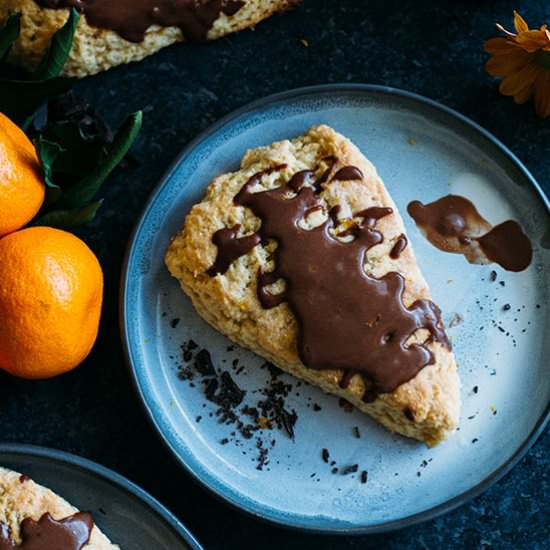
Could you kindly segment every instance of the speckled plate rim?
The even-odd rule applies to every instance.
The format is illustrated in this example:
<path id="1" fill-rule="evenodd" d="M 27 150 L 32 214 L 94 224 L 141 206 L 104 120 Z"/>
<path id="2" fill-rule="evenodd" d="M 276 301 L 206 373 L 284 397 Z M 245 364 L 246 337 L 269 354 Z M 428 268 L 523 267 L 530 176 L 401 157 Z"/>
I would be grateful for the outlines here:
<path id="1" fill-rule="evenodd" d="M 26 459 L 36 457 L 46 459 L 91 473 L 143 502 L 167 523 L 174 532 L 188 544 L 191 550 L 203 550 L 203 548 L 186 527 L 165 507 L 147 492 L 126 478 L 110 469 L 85 458 L 61 450 L 26 444 L 0 443 L 0 466 L 3 454 L 20 455 Z"/>
<path id="2" fill-rule="evenodd" d="M 158 423 L 151 407 L 147 402 L 136 371 L 129 337 L 126 310 L 127 304 L 127 287 L 130 274 L 128 269 L 136 248 L 137 237 L 143 228 L 144 221 L 165 184 L 170 180 L 179 165 L 187 160 L 197 147 L 223 127 L 250 113 L 263 109 L 273 104 L 308 96 L 349 93 L 354 94 L 364 92 L 409 99 L 453 118 L 458 122 L 469 127 L 499 151 L 524 177 L 531 185 L 550 216 L 550 201 L 538 183 L 514 153 L 492 134 L 470 119 L 451 108 L 416 93 L 381 85 L 337 83 L 303 87 L 273 94 L 254 101 L 226 115 L 200 133 L 179 154 L 148 198 L 130 238 L 122 269 L 119 298 L 119 316 L 121 336 L 126 360 L 130 370 L 133 384 L 148 417 L 165 446 L 189 474 L 213 495 L 235 508 L 269 523 L 301 531 L 322 534 L 361 535 L 388 532 L 424 522 L 451 511 L 484 492 L 509 472 L 526 454 L 550 422 L 550 400 L 534 427 L 510 458 L 483 480 L 468 490 L 432 508 L 400 519 L 369 526 L 355 527 L 316 528 L 299 522 L 290 523 L 287 516 L 268 516 L 225 493 L 223 486 L 208 483 L 198 475 L 177 451 Z"/>

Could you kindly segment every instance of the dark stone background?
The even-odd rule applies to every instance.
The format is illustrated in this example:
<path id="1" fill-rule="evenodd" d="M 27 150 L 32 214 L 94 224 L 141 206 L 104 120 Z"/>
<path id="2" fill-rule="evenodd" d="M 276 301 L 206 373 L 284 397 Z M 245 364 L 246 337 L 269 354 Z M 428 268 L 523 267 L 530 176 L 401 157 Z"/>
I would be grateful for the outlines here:
<path id="1" fill-rule="evenodd" d="M 295 12 L 275 17 L 252 30 L 210 44 L 174 46 L 138 64 L 121 67 L 79 83 L 77 89 L 117 126 L 131 110 L 145 109 L 144 129 L 135 151 L 142 165 L 117 172 L 104 192 L 106 203 L 96 221 L 80 233 L 100 257 L 106 276 L 105 304 L 99 341 L 89 359 L 77 371 L 50 381 L 31 383 L 0 375 L 0 423 L 2 440 L 48 446 L 76 453 L 112 468 L 144 487 L 178 515 L 207 548 L 361 549 L 550 549 L 550 435 L 548 430 L 515 469 L 482 496 L 436 520 L 390 534 L 345 538 L 308 535 L 266 525 L 222 504 L 186 477 L 159 441 L 146 418 L 131 385 L 119 338 L 117 301 L 120 272 L 127 239 L 150 192 L 180 149 L 199 132 L 231 110 L 261 96 L 305 85 L 338 82 L 362 82 L 382 84 L 417 92 L 458 110 L 492 132 L 518 155 L 546 190 L 550 193 L 550 119 L 538 120 L 530 103 L 522 107 L 499 95 L 496 81 L 484 73 L 483 41 L 493 34 L 496 19 L 511 28 L 512 9 L 519 9 L 534 27 L 550 18 L 550 4 L 545 0 L 517 1 L 350 0 L 306 0 Z M 299 42 L 303 37 L 310 43 L 307 49 Z"/>

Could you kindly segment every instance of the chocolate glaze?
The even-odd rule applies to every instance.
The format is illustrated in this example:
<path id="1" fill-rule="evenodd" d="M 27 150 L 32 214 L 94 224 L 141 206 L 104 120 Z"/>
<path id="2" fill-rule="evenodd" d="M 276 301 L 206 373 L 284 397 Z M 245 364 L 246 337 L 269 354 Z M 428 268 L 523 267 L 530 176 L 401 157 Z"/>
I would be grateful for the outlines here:
<path id="1" fill-rule="evenodd" d="M 390 252 L 390 257 L 395 260 L 398 259 L 407 246 L 408 242 L 407 238 L 405 234 L 401 234 L 395 243 Z"/>
<path id="2" fill-rule="evenodd" d="M 158 25 L 164 27 L 174 26 L 179 27 L 187 40 L 194 41 L 202 41 L 206 39 L 208 32 L 221 13 L 233 16 L 245 3 L 241 1 L 225 0 L 70 0 L 34 0 L 39 4 L 48 8 L 62 8 L 73 7 L 85 14 L 87 21 L 91 26 L 113 30 L 128 41 L 135 42 L 140 42 L 144 40 L 146 31 L 151 25 Z"/>
<path id="3" fill-rule="evenodd" d="M 423 343 L 409 343 L 409 338 L 420 329 L 427 329 L 430 339 L 451 348 L 441 323 L 439 308 L 429 300 L 418 300 L 408 308 L 403 304 L 404 278 L 394 271 L 378 279 L 367 274 L 363 268 L 368 250 L 383 241 L 383 236 L 375 227 L 377 219 L 392 214 L 392 208 L 373 207 L 353 215 L 362 218 L 352 242 L 344 243 L 333 236 L 335 212 L 320 226 L 307 230 L 298 224 L 312 209 L 325 208 L 313 187 L 302 187 L 298 192 L 289 184 L 273 189 L 254 193 L 252 189 L 265 172 L 251 177 L 234 199 L 236 205 L 248 207 L 263 222 L 258 233 L 262 242 L 273 239 L 279 243 L 274 253 L 275 269 L 271 272 L 259 272 L 258 277 L 258 298 L 264 308 L 272 308 L 286 302 L 296 317 L 299 325 L 298 351 L 303 364 L 313 369 L 337 369 L 345 371 L 340 383 L 345 388 L 356 373 L 362 375 L 369 387 L 363 398 L 371 402 L 379 392 L 390 392 L 416 375 L 421 368 L 435 361 L 431 351 Z M 280 279 L 285 279 L 285 291 L 278 294 L 271 293 L 268 287 Z"/>
<path id="4" fill-rule="evenodd" d="M 411 202 L 408 206 L 408 212 L 432 244 L 443 251 L 464 254 L 470 263 L 485 263 L 496 262 L 508 271 L 522 271 L 530 265 L 532 258 L 532 245 L 518 223 L 511 220 L 502 223 L 494 227 L 482 217 L 472 202 L 465 198 L 457 195 L 449 195 L 425 205 L 418 201 Z"/>
<path id="5" fill-rule="evenodd" d="M 363 175 L 360 169 L 354 166 L 345 166 L 338 170 L 334 175 L 332 179 L 334 181 L 338 181 L 359 180 L 363 179 Z"/>
<path id="6" fill-rule="evenodd" d="M 207 272 L 210 276 L 225 273 L 232 263 L 241 256 L 246 254 L 254 247 L 262 241 L 258 234 L 254 234 L 238 238 L 237 236 L 240 225 L 237 224 L 231 228 L 223 228 L 217 231 L 212 237 L 212 241 L 218 248 L 218 252 L 215 263 Z"/>
<path id="7" fill-rule="evenodd" d="M 22 542 L 19 546 L 11 539 L 6 525 L 0 524 L 0 550 L 81 550 L 89 541 L 94 524 L 91 514 L 80 512 L 61 520 L 54 520 L 49 513 L 44 514 L 37 522 L 27 517 L 21 524 L 21 536 Z"/>
<path id="8" fill-rule="evenodd" d="M 488 259 L 500 265 L 505 269 L 509 271 L 519 272 L 527 268 L 530 264 L 532 260 L 532 245 L 520 226 L 516 221 L 508 220 L 496 226 L 486 234 L 478 239 L 480 245 Z"/>

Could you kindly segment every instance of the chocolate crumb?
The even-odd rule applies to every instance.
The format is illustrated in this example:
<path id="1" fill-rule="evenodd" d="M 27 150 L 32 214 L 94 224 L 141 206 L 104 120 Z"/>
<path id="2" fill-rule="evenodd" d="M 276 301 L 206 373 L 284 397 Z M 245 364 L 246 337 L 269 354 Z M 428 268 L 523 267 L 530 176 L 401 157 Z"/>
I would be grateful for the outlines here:
<path id="1" fill-rule="evenodd" d="M 499 284 L 503 287 L 505 287 L 505 281 L 500 281 Z"/>
<path id="2" fill-rule="evenodd" d="M 338 472 L 338 468 L 337 467 L 333 467 L 335 468 L 332 468 L 331 472 L 332 474 L 336 474 Z"/>
<path id="3" fill-rule="evenodd" d="M 359 439 L 361 437 L 360 434 L 359 428 L 356 426 L 354 426 L 352 432 L 353 430 L 353 433 L 354 437 Z"/>
<path id="4" fill-rule="evenodd" d="M 358 464 L 352 464 L 354 465 L 350 465 L 343 468 L 341 472 L 342 475 L 347 475 L 352 473 L 356 473 L 358 470 Z"/>
<path id="5" fill-rule="evenodd" d="M 367 482 L 368 478 L 368 472 L 365 470 L 364 469 L 361 473 L 360 478 L 362 484 L 364 484 Z"/>
<path id="6" fill-rule="evenodd" d="M 236 368 L 239 362 L 239 359 L 235 359 L 232 361 L 232 365 L 235 369 Z"/>
<path id="7" fill-rule="evenodd" d="M 226 445 L 229 441 L 229 439 L 227 438 L 223 438 L 220 442 L 221 445 Z"/>
<path id="8" fill-rule="evenodd" d="M 180 318 L 175 318 L 171 320 L 170 324 L 172 328 L 176 328 L 180 321 Z"/>
<path id="9" fill-rule="evenodd" d="M 496 271 L 492 270 L 490 273 L 489 280 L 492 282 L 496 281 L 497 277 L 497 275 Z"/>
<path id="10" fill-rule="evenodd" d="M 201 349 L 197 354 L 195 361 L 195 367 L 199 373 L 205 376 L 216 376 L 216 370 L 215 370 L 212 362 L 210 353 L 205 349 Z M 191 349 L 189 345 L 187 349 Z"/>
<path id="11" fill-rule="evenodd" d="M 472 438 L 472 443 L 476 443 L 478 440 L 478 438 L 474 438 L 473 440 Z"/>
<path id="12" fill-rule="evenodd" d="M 421 472 L 419 471 L 416 472 L 417 477 L 421 477 Z"/>
<path id="13" fill-rule="evenodd" d="M 314 403 L 313 405 L 313 409 L 316 413 L 317 412 L 322 410 L 322 407 L 316 403 Z"/>
<path id="14" fill-rule="evenodd" d="M 507 303 L 507 304 L 504 305 L 502 309 L 505 311 L 509 311 L 511 309 L 511 305 Z"/>
<path id="15" fill-rule="evenodd" d="M 280 412 L 280 415 L 284 429 L 292 440 L 294 440 L 294 427 L 297 420 L 297 415 L 295 412 L 289 413 L 286 409 L 282 408 Z"/>
<path id="16" fill-rule="evenodd" d="M 322 460 L 326 463 L 328 463 L 329 459 L 329 451 L 325 448 L 323 448 L 322 451 Z"/>
<path id="17" fill-rule="evenodd" d="M 479 389 L 477 385 L 475 386 L 474 386 L 472 390 L 474 394 L 477 394 Z"/>
<path id="18" fill-rule="evenodd" d="M 192 350 L 196 349 L 198 346 L 191 338 L 187 343 L 187 349 Z"/>
<path id="19" fill-rule="evenodd" d="M 339 398 L 339 406 L 344 409 L 345 412 L 350 413 L 353 411 L 353 406 L 350 402 L 343 398 Z"/>
<path id="20" fill-rule="evenodd" d="M 203 416 L 198 415 L 200 416 L 197 416 L 195 420 L 196 420 L 196 423 L 199 423 L 201 421 L 202 417 Z"/>

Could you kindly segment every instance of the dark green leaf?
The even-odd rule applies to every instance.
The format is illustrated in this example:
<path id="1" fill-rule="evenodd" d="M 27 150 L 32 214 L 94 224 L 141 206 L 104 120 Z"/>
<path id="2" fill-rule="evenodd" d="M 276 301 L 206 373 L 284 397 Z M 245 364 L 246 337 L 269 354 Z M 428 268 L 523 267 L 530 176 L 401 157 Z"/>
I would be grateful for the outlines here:
<path id="1" fill-rule="evenodd" d="M 57 95 L 66 91 L 72 86 L 73 81 L 69 79 L 57 78 L 43 82 L 14 80 L 0 80 L 0 112 L 2 112 L 12 119 L 17 124 L 22 125 L 29 117 L 33 115 L 40 105 Z"/>
<path id="2" fill-rule="evenodd" d="M 52 182 L 53 167 L 54 163 L 61 153 L 65 151 L 59 144 L 48 140 L 40 135 L 35 141 L 35 145 L 41 164 L 44 174 L 45 181 L 47 186 L 53 188 L 60 188 Z"/>
<path id="3" fill-rule="evenodd" d="M 53 182 L 53 166 L 59 156 L 64 150 L 61 146 L 54 142 L 46 140 L 40 135 L 35 141 L 36 150 L 40 160 L 43 171 L 44 179 L 47 187 L 45 204 L 48 205 L 52 204 L 59 199 L 61 192 L 61 188 Z"/>
<path id="4" fill-rule="evenodd" d="M 56 32 L 51 41 L 51 45 L 38 66 L 32 75 L 32 80 L 47 80 L 56 77 L 60 75 L 69 56 L 72 47 L 74 35 L 80 18 L 80 13 L 72 7 L 69 18 L 64 26 Z"/>
<path id="5" fill-rule="evenodd" d="M 20 32 L 20 25 L 21 13 L 13 13 L 8 19 L 4 27 L 0 28 L 0 62 L 7 56 L 13 44 L 19 36 Z"/>
<path id="6" fill-rule="evenodd" d="M 44 128 L 43 137 L 60 145 L 65 151 L 57 158 L 55 166 L 56 172 L 66 174 L 80 179 L 97 167 L 102 158 L 104 146 L 99 140 L 92 142 L 85 141 L 77 125 L 67 122 L 50 124 Z"/>
<path id="7" fill-rule="evenodd" d="M 135 140 L 141 127 L 143 117 L 142 112 L 137 112 L 130 116 L 121 127 L 117 133 L 108 154 L 102 163 L 86 177 L 73 187 L 65 191 L 60 200 L 60 205 L 69 208 L 75 208 L 83 205 L 89 202 L 96 194 L 113 169 L 117 166 L 127 153 Z"/>
<path id="8" fill-rule="evenodd" d="M 78 208 L 62 210 L 56 210 L 48 213 L 33 221 L 33 225 L 48 226 L 62 228 L 78 226 L 92 221 L 95 217 L 98 210 L 101 206 L 103 202 L 103 198 L 86 206 Z"/>

